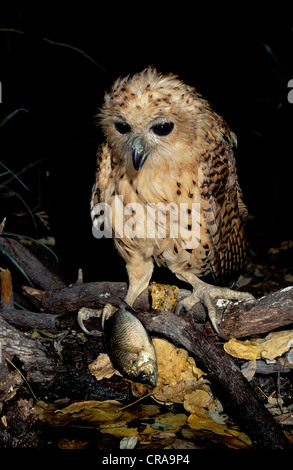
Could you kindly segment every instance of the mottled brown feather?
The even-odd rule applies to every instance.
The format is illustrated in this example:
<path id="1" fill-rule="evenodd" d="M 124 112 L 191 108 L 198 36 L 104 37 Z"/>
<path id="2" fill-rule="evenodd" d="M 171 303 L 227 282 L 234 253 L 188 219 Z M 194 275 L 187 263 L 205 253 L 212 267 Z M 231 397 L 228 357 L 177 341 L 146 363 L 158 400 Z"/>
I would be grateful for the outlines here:
<path id="1" fill-rule="evenodd" d="M 173 273 L 180 274 L 189 271 L 198 276 L 212 275 L 215 283 L 221 285 L 232 285 L 243 265 L 245 249 L 244 222 L 246 211 L 238 181 L 233 148 L 236 144 L 236 137 L 229 129 L 225 121 L 212 110 L 209 104 L 193 88 L 186 85 L 173 75 L 160 75 L 152 67 L 134 76 L 117 80 L 111 90 L 106 96 L 99 118 L 107 141 L 98 149 L 96 179 L 93 189 L 91 206 L 94 223 L 99 219 L 95 211 L 96 203 L 107 202 L 113 208 L 114 195 L 123 195 L 123 205 L 141 203 L 146 216 L 147 203 L 179 204 L 187 203 L 187 214 L 193 202 L 200 203 L 200 235 L 198 247 L 184 250 L 184 241 L 179 235 L 176 239 L 170 238 L 169 226 L 166 238 L 147 238 L 147 227 L 143 237 L 130 239 L 124 236 L 114 238 L 115 244 L 126 262 L 131 285 L 138 283 L 145 263 L 146 270 L 152 271 L 151 258 L 161 265 L 166 265 Z M 149 154 L 141 169 L 137 172 L 133 166 L 131 154 L 131 143 L 138 135 L 144 143 Z M 151 130 L 152 123 L 160 119 L 174 122 L 174 129 L 168 136 L 158 137 Z M 117 120 L 129 123 L 131 131 L 128 135 L 122 135 L 114 128 Z M 140 223 L 138 214 L 133 211 L 127 218 Z M 113 231 L 115 229 L 113 210 Z M 190 227 L 187 221 L 186 230 Z"/>

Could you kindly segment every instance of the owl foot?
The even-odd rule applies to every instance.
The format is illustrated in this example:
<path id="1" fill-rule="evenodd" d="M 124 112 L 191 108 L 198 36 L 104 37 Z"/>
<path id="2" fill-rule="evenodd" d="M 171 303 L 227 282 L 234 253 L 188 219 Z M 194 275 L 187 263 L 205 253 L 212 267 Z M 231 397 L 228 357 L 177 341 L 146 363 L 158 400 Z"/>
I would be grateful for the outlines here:
<path id="1" fill-rule="evenodd" d="M 85 307 L 82 307 L 78 312 L 77 321 L 82 331 L 89 335 L 96 336 L 101 336 L 102 332 L 95 330 L 90 331 L 84 326 L 84 321 L 88 320 L 91 318 L 101 318 L 101 328 L 103 332 L 104 328 L 104 322 L 118 309 L 110 304 L 106 304 L 103 309 L 97 309 L 97 310 Z"/>
<path id="2" fill-rule="evenodd" d="M 192 283 L 194 290 L 191 295 L 186 297 L 178 303 L 175 309 L 175 314 L 178 314 L 182 308 L 186 311 L 190 310 L 194 304 L 200 301 L 204 304 L 208 311 L 210 321 L 214 329 L 218 336 L 225 340 L 229 340 L 229 338 L 221 332 L 218 326 L 218 322 L 216 309 L 214 301 L 217 299 L 234 300 L 238 300 L 242 301 L 255 299 L 251 294 L 244 292 L 238 292 L 228 288 L 214 286 L 206 283 L 197 278 L 194 274 L 194 278 Z M 188 280 L 182 276 L 176 276 L 181 279 Z"/>
<path id="3" fill-rule="evenodd" d="M 103 311 L 102 309 L 98 310 L 91 309 L 89 308 L 83 307 L 78 311 L 77 320 L 78 324 L 84 333 L 95 336 L 100 336 L 103 334 L 100 332 L 95 330 L 91 331 L 90 331 L 85 327 L 84 322 L 85 321 L 89 319 L 94 317 L 98 318 L 101 317 Z"/>

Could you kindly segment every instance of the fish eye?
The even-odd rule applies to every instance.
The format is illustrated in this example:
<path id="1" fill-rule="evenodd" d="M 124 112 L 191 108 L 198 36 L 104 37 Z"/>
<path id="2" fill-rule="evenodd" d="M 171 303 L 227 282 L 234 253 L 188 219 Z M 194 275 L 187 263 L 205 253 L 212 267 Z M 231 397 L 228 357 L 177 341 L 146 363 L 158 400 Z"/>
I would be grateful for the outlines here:
<path id="1" fill-rule="evenodd" d="M 156 124 L 151 127 L 152 130 L 156 135 L 161 136 L 165 136 L 171 133 L 174 127 L 174 123 L 172 122 L 164 122 L 162 123 Z"/>
<path id="2" fill-rule="evenodd" d="M 126 134 L 130 132 L 131 130 L 131 128 L 129 124 L 125 122 L 121 121 L 115 121 L 114 124 L 117 131 L 121 134 Z"/>
<path id="3" fill-rule="evenodd" d="M 142 382 L 143 382 L 147 381 L 148 377 L 147 373 L 145 372 L 140 372 L 137 378 Z"/>

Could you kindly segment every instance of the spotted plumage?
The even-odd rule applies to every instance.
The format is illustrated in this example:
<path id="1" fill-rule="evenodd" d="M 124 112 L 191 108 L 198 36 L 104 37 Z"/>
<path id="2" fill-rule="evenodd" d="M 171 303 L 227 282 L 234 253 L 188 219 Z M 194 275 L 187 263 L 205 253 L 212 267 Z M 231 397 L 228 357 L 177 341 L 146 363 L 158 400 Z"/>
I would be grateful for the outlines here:
<path id="1" fill-rule="evenodd" d="M 165 265 L 180 279 L 190 283 L 194 289 L 193 294 L 178 305 L 177 312 L 182 307 L 189 308 L 199 299 L 206 305 L 215 328 L 216 324 L 213 301 L 217 297 L 248 298 L 248 294 L 218 288 L 202 282 L 199 278 L 210 275 L 218 286 L 229 286 L 236 280 L 243 265 L 245 249 L 244 223 L 246 211 L 237 177 L 233 148 L 237 143 L 235 134 L 230 131 L 225 121 L 212 110 L 210 104 L 193 88 L 186 85 L 175 76 L 159 74 L 154 68 L 150 67 L 142 72 L 116 81 L 110 92 L 106 93 L 104 103 L 99 115 L 99 120 L 106 139 L 98 150 L 96 179 L 93 189 L 91 207 L 93 220 L 98 226 L 104 215 L 95 210 L 101 201 L 108 203 L 112 210 L 111 219 L 115 245 L 125 260 L 129 278 L 129 287 L 126 300 L 131 306 L 143 289 L 147 286 L 153 270 L 153 259 L 159 265 Z M 122 222 L 116 204 L 118 195 L 125 213 Z M 160 208 L 153 219 L 146 219 L 152 207 Z M 130 237 L 123 229 L 128 222 L 134 236 Z M 150 233 L 149 227 L 156 228 Z"/>

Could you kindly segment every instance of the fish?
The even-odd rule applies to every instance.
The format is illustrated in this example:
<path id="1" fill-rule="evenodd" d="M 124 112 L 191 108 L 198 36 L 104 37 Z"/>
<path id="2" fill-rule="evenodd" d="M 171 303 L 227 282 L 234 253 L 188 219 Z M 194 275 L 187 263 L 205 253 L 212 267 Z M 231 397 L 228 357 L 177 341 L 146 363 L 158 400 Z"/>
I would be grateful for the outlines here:
<path id="1" fill-rule="evenodd" d="M 158 378 L 157 362 L 155 349 L 150 337 L 143 325 L 137 317 L 132 309 L 125 303 L 120 308 L 113 313 L 113 307 L 108 304 L 104 307 L 101 323 L 106 349 L 112 364 L 115 369 L 132 381 L 140 383 L 152 387 L 156 386 Z"/>

